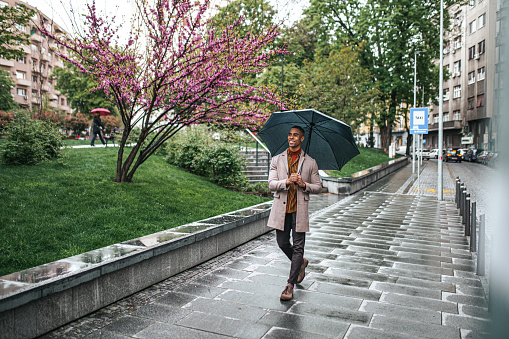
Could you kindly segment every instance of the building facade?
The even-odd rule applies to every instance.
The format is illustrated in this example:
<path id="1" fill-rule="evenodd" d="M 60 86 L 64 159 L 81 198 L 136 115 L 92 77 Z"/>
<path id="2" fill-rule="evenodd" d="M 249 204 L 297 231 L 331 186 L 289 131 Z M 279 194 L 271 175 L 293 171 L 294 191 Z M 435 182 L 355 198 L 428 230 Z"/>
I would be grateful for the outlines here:
<path id="1" fill-rule="evenodd" d="M 443 142 L 444 148 L 460 147 L 465 148 L 479 148 L 489 150 L 496 150 L 496 128 L 494 128 L 495 104 L 496 43 L 497 15 L 500 5 L 498 0 L 470 0 L 469 4 L 461 6 L 455 5 L 448 8 L 451 18 L 451 25 L 444 35 L 444 54 L 443 63 L 450 76 L 443 84 L 444 93 L 443 102 Z M 438 148 L 439 105 L 433 105 L 430 110 L 429 121 L 429 133 L 425 138 L 429 148 Z"/>
<path id="2" fill-rule="evenodd" d="M 41 106 L 46 107 L 50 110 L 70 114 L 71 110 L 70 105 L 66 97 L 54 88 L 55 80 L 51 79 L 51 75 L 56 67 L 64 67 L 63 60 L 56 55 L 55 51 L 63 47 L 58 46 L 53 39 L 44 36 L 39 33 L 36 28 L 36 24 L 43 20 L 45 25 L 48 30 L 55 34 L 67 34 L 60 27 L 44 14 L 35 14 L 27 26 L 20 26 L 16 28 L 30 35 L 29 44 L 22 46 L 25 53 L 24 57 L 11 60 L 0 59 L 0 68 L 9 71 L 16 85 L 11 92 L 15 100 L 21 107 L 34 110 Z M 7 6 L 15 6 L 23 2 L 16 0 L 0 0 L 0 7 Z M 31 5 L 25 4 L 28 8 L 33 8 Z"/>

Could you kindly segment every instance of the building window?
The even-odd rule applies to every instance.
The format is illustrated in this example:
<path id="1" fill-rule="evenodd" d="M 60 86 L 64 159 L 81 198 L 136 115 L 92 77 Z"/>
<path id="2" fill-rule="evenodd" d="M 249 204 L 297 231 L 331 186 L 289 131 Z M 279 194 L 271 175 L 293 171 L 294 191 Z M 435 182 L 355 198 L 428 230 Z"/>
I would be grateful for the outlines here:
<path id="1" fill-rule="evenodd" d="M 17 62 L 24 64 L 26 64 L 26 57 L 22 57 L 20 58 L 16 58 Z"/>
<path id="2" fill-rule="evenodd" d="M 16 72 L 16 78 L 19 79 L 26 79 L 26 74 L 25 72 L 17 71 Z"/>
<path id="3" fill-rule="evenodd" d="M 461 120 L 460 114 L 460 110 L 457 110 L 453 111 L 453 120 Z"/>
<path id="4" fill-rule="evenodd" d="M 476 0 L 470 0 L 470 6 L 473 7 L 476 5 Z"/>
<path id="5" fill-rule="evenodd" d="M 448 112 L 444 112 L 443 114 L 442 121 L 445 122 L 449 121 L 449 116 Z"/>
<path id="6" fill-rule="evenodd" d="M 481 41 L 478 45 L 478 47 L 479 55 L 480 55 L 484 53 L 485 53 L 485 40 Z"/>
<path id="7" fill-rule="evenodd" d="M 456 26 L 461 26 L 463 16 L 461 11 L 460 11 L 456 13 L 455 18 L 455 22 L 454 22 Z"/>
<path id="8" fill-rule="evenodd" d="M 472 110 L 474 109 L 474 105 L 475 99 L 473 96 L 472 98 L 468 98 L 468 110 Z"/>
<path id="9" fill-rule="evenodd" d="M 461 73 L 461 60 L 454 62 L 453 76 L 454 75 L 459 76 Z"/>
<path id="10" fill-rule="evenodd" d="M 28 95 L 27 94 L 27 93 L 26 89 L 18 88 L 17 89 L 17 95 L 24 96 Z"/>
<path id="11" fill-rule="evenodd" d="M 38 80 L 36 75 L 32 75 L 32 82 L 37 83 Z"/>
<path id="12" fill-rule="evenodd" d="M 468 52 L 469 58 L 469 60 L 475 58 L 475 45 L 471 47 L 470 47 Z"/>
<path id="13" fill-rule="evenodd" d="M 468 75 L 468 84 L 472 84 L 475 83 L 475 71 L 471 71 L 473 72 L 469 72 Z"/>
<path id="14" fill-rule="evenodd" d="M 32 89 L 31 94 L 33 98 L 34 96 L 34 98 L 38 96 L 38 91 L 36 89 Z"/>
<path id="15" fill-rule="evenodd" d="M 485 26 L 486 24 L 486 13 L 485 13 L 480 16 L 479 15 L 478 22 L 478 27 L 479 29 Z"/>
<path id="16" fill-rule="evenodd" d="M 450 64 L 449 64 L 445 65 L 445 66 L 447 73 L 450 73 Z"/>
<path id="17" fill-rule="evenodd" d="M 485 67 L 483 67 L 478 69 L 478 81 L 484 80 L 485 78 Z"/>
<path id="18" fill-rule="evenodd" d="M 61 98 L 60 101 L 61 101 L 61 105 L 64 106 L 65 105 L 65 101 L 64 98 Z"/>
<path id="19" fill-rule="evenodd" d="M 38 51 L 37 50 L 37 46 L 33 44 L 31 44 L 31 50 L 34 52 Z"/>
<path id="20" fill-rule="evenodd" d="M 449 99 L 449 88 L 445 88 L 443 94 L 444 94 L 443 97 L 443 101 L 448 101 Z"/>
<path id="21" fill-rule="evenodd" d="M 436 124 L 439 122 L 439 116 L 440 115 L 436 114 L 434 115 L 433 116 L 433 123 Z"/>
<path id="22" fill-rule="evenodd" d="M 482 94 L 477 96 L 477 106 L 475 107 L 484 107 L 485 101 L 484 94 Z"/>
<path id="23" fill-rule="evenodd" d="M 457 49 L 461 48 L 461 36 L 457 37 L 454 40 L 454 48 Z"/>
<path id="24" fill-rule="evenodd" d="M 476 20 L 474 19 L 473 21 L 469 23 L 469 34 L 473 34 L 476 30 Z"/>
<path id="25" fill-rule="evenodd" d="M 461 96 L 461 85 L 457 85 L 459 86 L 454 86 L 453 96 L 454 100 L 456 98 L 460 98 Z"/>
<path id="26" fill-rule="evenodd" d="M 450 42 L 448 39 L 446 42 L 445 40 L 443 52 L 444 54 L 448 54 L 450 51 Z"/>

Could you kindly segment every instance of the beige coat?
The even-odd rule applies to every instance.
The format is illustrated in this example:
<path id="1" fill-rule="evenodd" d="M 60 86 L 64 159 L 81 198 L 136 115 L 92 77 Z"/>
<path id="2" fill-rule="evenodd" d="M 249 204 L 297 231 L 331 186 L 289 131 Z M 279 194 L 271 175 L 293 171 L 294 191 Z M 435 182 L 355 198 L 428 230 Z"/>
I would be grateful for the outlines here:
<path id="1" fill-rule="evenodd" d="M 274 192 L 274 200 L 267 226 L 280 230 L 284 230 L 284 222 L 286 213 L 286 209 L 288 189 L 286 186 L 286 181 L 289 177 L 287 151 L 285 151 L 273 157 L 271 162 L 268 183 L 269 189 Z M 306 189 L 297 188 L 297 205 L 296 228 L 296 232 L 309 232 L 309 217 L 308 206 L 310 193 L 317 194 L 321 192 L 322 184 L 318 172 L 318 167 L 316 161 L 308 155 L 301 151 L 298 167 L 303 180 L 306 184 Z"/>

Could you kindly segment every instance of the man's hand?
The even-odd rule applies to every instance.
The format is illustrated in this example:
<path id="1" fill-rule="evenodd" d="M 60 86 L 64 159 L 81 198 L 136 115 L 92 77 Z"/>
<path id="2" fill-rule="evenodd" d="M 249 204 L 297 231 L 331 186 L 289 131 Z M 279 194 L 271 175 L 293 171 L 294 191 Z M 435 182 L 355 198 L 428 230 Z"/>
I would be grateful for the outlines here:
<path id="1" fill-rule="evenodd" d="M 302 180 L 302 176 L 296 173 L 292 173 L 288 179 L 286 181 L 286 185 L 288 186 L 293 183 L 295 183 L 301 187 L 305 189 L 306 185 Z"/>

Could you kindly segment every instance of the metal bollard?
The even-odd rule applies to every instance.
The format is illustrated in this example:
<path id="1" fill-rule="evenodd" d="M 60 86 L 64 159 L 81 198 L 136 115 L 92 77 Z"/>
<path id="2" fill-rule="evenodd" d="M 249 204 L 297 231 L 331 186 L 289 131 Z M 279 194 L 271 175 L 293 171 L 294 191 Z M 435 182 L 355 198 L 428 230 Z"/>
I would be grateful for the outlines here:
<path id="1" fill-rule="evenodd" d="M 457 207 L 458 208 L 459 208 L 459 204 L 460 198 L 459 200 L 460 190 L 460 183 L 459 179 L 460 178 L 456 179 L 456 185 L 455 196 L 455 200 Z"/>
<path id="2" fill-rule="evenodd" d="M 465 222 L 465 236 L 470 236 L 470 194 L 468 194 L 466 195 L 465 204 L 465 214 L 464 218 Z"/>
<path id="3" fill-rule="evenodd" d="M 472 205 L 471 209 L 470 228 L 470 251 L 472 252 L 476 252 L 476 230 L 476 202 L 473 202 Z"/>
<path id="4" fill-rule="evenodd" d="M 477 275 L 482 276 L 486 275 L 485 274 L 485 216 L 484 214 L 480 216 L 479 237 L 478 245 L 477 266 Z"/>
<path id="5" fill-rule="evenodd" d="M 464 217 L 465 215 L 466 199 L 467 191 L 465 186 L 463 184 L 463 189 L 461 189 L 461 200 L 460 211 L 462 219 L 462 221 L 461 221 L 464 225 L 465 221 Z"/>

